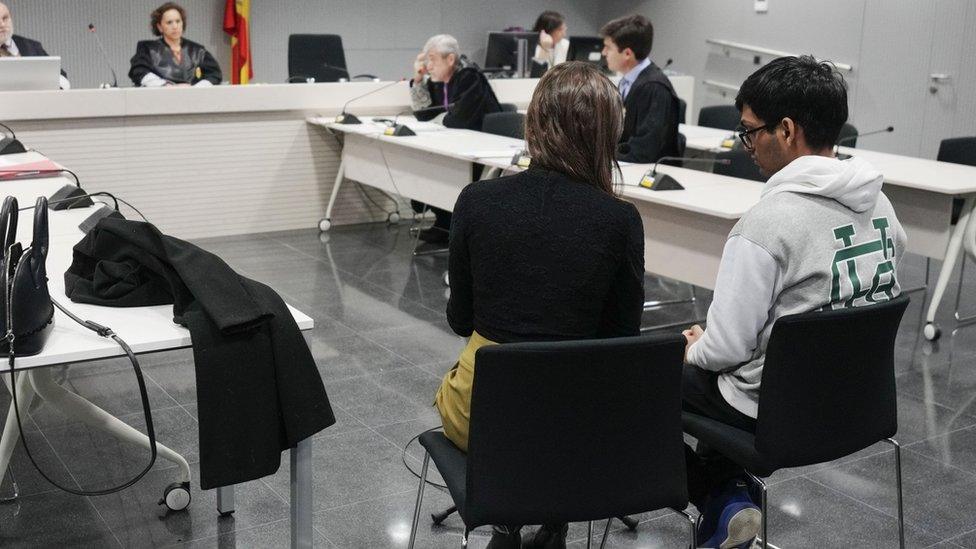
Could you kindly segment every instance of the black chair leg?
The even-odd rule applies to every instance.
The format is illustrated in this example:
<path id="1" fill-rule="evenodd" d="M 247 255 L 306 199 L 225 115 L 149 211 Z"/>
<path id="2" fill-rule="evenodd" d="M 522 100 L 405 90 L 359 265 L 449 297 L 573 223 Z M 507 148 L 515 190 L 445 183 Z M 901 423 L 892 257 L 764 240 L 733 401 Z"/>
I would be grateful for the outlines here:
<path id="1" fill-rule="evenodd" d="M 632 531 L 636 530 L 639 524 L 639 520 L 626 516 L 619 517 L 615 517 L 623 523 L 624 523 L 627 528 Z"/>
<path id="2" fill-rule="evenodd" d="M 679 510 L 677 512 L 684 517 L 689 521 L 691 530 L 690 537 L 691 549 L 697 549 L 697 534 L 699 522 L 701 518 L 700 514 L 697 519 L 693 517 L 688 513 L 683 510 Z"/>
<path id="3" fill-rule="evenodd" d="M 604 533 L 600 545 L 600 549 L 604 549 L 610 532 L 611 524 L 613 519 L 608 517 L 606 524 Z"/>
<path id="4" fill-rule="evenodd" d="M 591 549 L 592 537 L 592 525 L 593 525 L 592 521 L 588 521 L 587 524 L 587 543 L 586 545 L 587 549 Z"/>
<path id="5" fill-rule="evenodd" d="M 898 510 L 899 544 L 900 549 L 905 549 L 904 516 L 903 507 L 902 473 L 901 464 L 900 445 L 893 437 L 885 440 L 894 447 L 895 453 L 896 475 L 897 498 Z"/>
<path id="6" fill-rule="evenodd" d="M 434 525 L 439 525 L 451 515 L 457 511 L 457 506 L 452 506 L 439 513 L 431 513 L 431 518 Z"/>
<path id="7" fill-rule="evenodd" d="M 767 549 L 768 539 L 767 519 L 768 515 L 767 508 L 767 487 L 764 481 L 747 471 L 746 474 L 761 487 L 761 545 L 762 549 Z"/>
<path id="8" fill-rule="evenodd" d="M 424 458 L 416 502 L 413 517 L 411 531 L 408 546 L 409 549 L 413 549 L 415 545 L 417 531 L 426 481 L 430 456 L 426 451 Z"/>

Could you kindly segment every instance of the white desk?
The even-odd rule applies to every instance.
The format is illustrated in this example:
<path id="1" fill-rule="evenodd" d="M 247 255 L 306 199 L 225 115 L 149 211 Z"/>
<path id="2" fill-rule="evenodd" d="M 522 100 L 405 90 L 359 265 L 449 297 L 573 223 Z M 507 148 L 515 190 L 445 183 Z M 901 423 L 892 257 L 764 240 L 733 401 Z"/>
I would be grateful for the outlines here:
<path id="1" fill-rule="evenodd" d="M 626 186 L 623 195 L 635 203 L 645 224 L 645 266 L 647 271 L 712 289 L 726 236 L 736 220 L 758 201 L 763 183 L 720 176 L 701 171 L 661 166 L 660 171 L 676 177 L 687 190 L 658 192 Z M 459 191 L 470 182 L 470 162 L 474 162 L 501 169 L 509 167 L 510 151 L 520 148 L 522 141 L 465 130 L 426 131 L 415 137 L 382 136 L 380 125 L 349 126 L 332 123 L 330 119 L 312 118 L 308 122 L 346 135 L 340 175 L 448 210 L 452 209 Z M 885 173 L 886 191 L 908 236 L 908 251 L 944 260 L 928 314 L 927 337 L 937 337 L 934 318 L 964 239 L 967 251 L 976 256 L 976 216 L 971 215 L 976 197 L 976 168 L 842 147 L 842 152 L 861 155 Z M 688 137 L 689 147 L 704 152 L 715 151 L 732 132 L 682 124 L 681 131 Z M 963 216 L 954 229 L 949 222 L 953 197 L 966 198 Z M 633 186 L 650 166 L 624 165 L 624 182 Z M 325 230 L 330 226 L 328 209 L 321 229 Z"/>
<path id="2" fill-rule="evenodd" d="M 17 358 L 16 369 L 25 371 L 17 375 L 18 403 L 23 416 L 35 393 L 47 402 L 89 425 L 106 431 L 123 440 L 149 448 L 148 437 L 78 396 L 64 389 L 53 380 L 49 366 L 125 356 L 117 344 L 79 325 L 56 309 L 54 324 L 43 351 L 36 356 Z M 110 327 L 138 353 L 184 348 L 192 346 L 189 331 L 172 322 L 172 305 L 148 307 L 116 308 L 74 303 L 65 297 L 63 274 L 71 262 L 72 247 L 84 236 L 77 225 L 94 211 L 94 207 L 49 212 L 50 247 L 47 262 L 51 297 L 80 317 Z M 292 486 L 292 546 L 311 547 L 312 534 L 311 439 L 307 439 L 290 451 Z M 39 195 L 49 196 L 72 181 L 60 177 L 0 182 L 1 196 L 15 195 L 21 208 L 33 205 Z M 0 443 L 0 479 L 5 472 L 19 436 L 14 409 L 11 403 Z M 185 458 L 157 442 L 159 456 L 178 465 L 181 471 L 181 482 L 190 482 L 190 470 Z M 24 243 L 31 242 L 33 211 L 21 212 L 17 238 Z M 218 489 L 218 512 L 233 512 L 233 487 Z M 290 308 L 300 329 L 312 329 L 314 322 L 309 316 Z M 0 362 L 0 374 L 9 387 L 10 379 L 7 360 Z"/>
<path id="3" fill-rule="evenodd" d="M 707 288 L 713 287 L 725 239 L 736 220 L 758 200 L 761 184 L 690 169 L 661 166 L 658 170 L 679 179 L 687 191 L 655 191 L 634 187 L 650 166 L 633 164 L 623 164 L 624 196 L 635 203 L 644 221 L 645 235 L 645 267 L 647 271 Z M 445 129 L 440 131 L 418 132 L 418 136 L 400 137 L 382 135 L 383 126 L 366 123 L 359 125 L 335 124 L 331 119 L 311 118 L 308 122 L 345 134 L 341 174 L 356 181 L 448 210 L 452 209 L 459 193 L 471 180 L 471 163 L 477 163 L 500 169 L 508 168 L 513 154 L 524 147 L 524 141 L 467 130 Z M 328 210 L 322 228 L 328 230 Z"/>

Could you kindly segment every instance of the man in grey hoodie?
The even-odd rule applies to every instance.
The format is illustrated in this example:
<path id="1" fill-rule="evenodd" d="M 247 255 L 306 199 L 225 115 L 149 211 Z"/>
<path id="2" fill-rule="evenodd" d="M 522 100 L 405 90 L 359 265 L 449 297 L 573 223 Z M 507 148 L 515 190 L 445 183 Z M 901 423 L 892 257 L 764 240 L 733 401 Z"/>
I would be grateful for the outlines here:
<path id="1" fill-rule="evenodd" d="M 740 139 L 762 172 L 770 177 L 757 204 L 742 217 L 729 234 L 718 273 L 713 300 L 707 314 L 707 331 L 696 325 L 683 332 L 688 342 L 682 394 L 685 408 L 746 430 L 755 430 L 765 351 L 773 325 L 780 316 L 841 307 L 866 306 L 898 296 L 897 266 L 905 249 L 906 237 L 889 201 L 881 191 L 884 176 L 861 158 L 836 159 L 832 148 L 848 115 L 846 85 L 833 66 L 806 56 L 778 58 L 754 73 L 742 84 L 735 103 L 741 114 Z M 704 515 L 699 539 L 705 540 L 703 547 L 746 547 L 758 533 L 761 515 L 748 493 L 743 470 L 722 456 L 701 446 L 696 454 L 689 451 L 689 491 L 692 501 Z"/>

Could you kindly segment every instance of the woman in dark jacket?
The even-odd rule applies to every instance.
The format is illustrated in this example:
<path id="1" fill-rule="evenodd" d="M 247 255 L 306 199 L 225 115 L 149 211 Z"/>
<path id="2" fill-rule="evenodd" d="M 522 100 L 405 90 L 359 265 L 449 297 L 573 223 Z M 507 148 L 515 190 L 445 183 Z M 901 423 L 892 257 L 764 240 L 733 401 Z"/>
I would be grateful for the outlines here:
<path id="1" fill-rule="evenodd" d="M 132 58 L 129 76 L 135 86 L 151 87 L 174 86 L 207 86 L 220 84 L 222 76 L 221 69 L 212 55 L 201 45 L 183 38 L 186 22 L 186 11 L 177 4 L 168 1 L 151 13 L 151 30 L 158 40 L 139 41 L 136 53 Z"/>
<path id="2" fill-rule="evenodd" d="M 488 80 L 480 70 L 461 55 L 457 40 L 449 35 L 435 35 L 428 40 L 415 62 L 415 74 L 411 84 L 412 107 L 418 120 L 439 122 L 447 127 L 480 131 L 485 114 L 500 112 L 501 107 Z M 436 216 L 435 226 L 420 232 L 421 240 L 432 243 L 447 243 L 451 222 L 451 213 L 434 207 L 428 207 Z M 427 206 L 419 202 L 413 201 L 414 210 L 420 212 Z"/>
<path id="3" fill-rule="evenodd" d="M 443 422 L 445 435 L 461 449 L 467 450 L 470 405 L 477 348 L 487 345 L 525 341 L 550 341 L 638 335 L 643 304 L 644 238 L 641 217 L 633 205 L 616 197 L 612 182 L 616 147 L 622 128 L 622 103 L 616 87 L 593 64 L 572 61 L 552 67 L 539 82 L 527 111 L 526 140 L 532 167 L 517 175 L 472 183 L 458 196 L 450 237 L 449 275 L 452 288 L 446 316 L 453 331 L 470 339 L 453 369 L 444 377 L 435 401 Z M 497 526 L 491 547 L 517 547 L 518 528 Z M 553 547 L 565 546 L 565 525 L 552 525 L 541 530 L 540 535 L 555 538 Z"/>

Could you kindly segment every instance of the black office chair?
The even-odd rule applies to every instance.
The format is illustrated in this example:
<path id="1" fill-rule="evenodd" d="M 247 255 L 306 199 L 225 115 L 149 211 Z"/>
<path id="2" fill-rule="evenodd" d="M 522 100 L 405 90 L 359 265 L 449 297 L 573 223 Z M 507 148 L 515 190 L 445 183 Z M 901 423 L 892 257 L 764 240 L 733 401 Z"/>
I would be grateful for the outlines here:
<path id="1" fill-rule="evenodd" d="M 315 82 L 336 82 L 343 78 L 350 79 L 362 77 L 374 78 L 373 75 L 364 74 L 351 77 L 347 68 L 341 36 L 330 34 L 293 34 L 289 36 L 288 49 L 288 64 L 289 82 L 306 82 L 308 78 L 313 78 Z"/>
<path id="2" fill-rule="evenodd" d="M 853 148 L 856 147 L 857 137 L 859 132 L 855 126 L 849 123 L 844 123 L 837 139 L 836 144 L 839 146 L 844 146 Z"/>
<path id="3" fill-rule="evenodd" d="M 463 453 L 440 432 L 427 432 L 418 439 L 426 450 L 415 508 L 409 546 L 414 547 L 429 462 L 433 459 L 465 524 L 464 541 L 471 530 L 481 525 L 546 524 L 588 521 L 591 530 L 593 520 L 672 507 L 690 521 L 692 547 L 696 547 L 695 521 L 684 510 L 688 503 L 684 452 L 680 423 L 681 368 L 685 342 L 681 336 L 667 335 L 546 343 L 522 343 L 482 347 L 477 353 L 471 408 L 468 454 Z"/>
<path id="4" fill-rule="evenodd" d="M 517 112 L 518 108 L 516 104 L 510 103 L 500 103 L 501 111 L 502 112 Z"/>
<path id="5" fill-rule="evenodd" d="M 678 99 L 679 107 L 679 123 L 683 124 L 687 123 L 687 102 L 680 98 Z"/>
<path id="6" fill-rule="evenodd" d="M 941 141 L 937 157 L 938 161 L 954 163 L 972 166 L 976 166 L 976 136 L 971 137 L 962 137 L 945 139 Z M 958 222 L 964 201 L 961 199 L 954 199 L 953 202 L 951 222 L 954 226 Z M 965 253 L 962 260 L 965 260 Z"/>
<path id="7" fill-rule="evenodd" d="M 783 468 L 809 465 L 841 458 L 881 441 L 894 445 L 897 480 L 899 539 L 904 548 L 904 528 L 899 444 L 892 438 L 897 430 L 897 409 L 894 370 L 894 346 L 900 320 L 909 302 L 907 295 L 894 300 L 869 306 L 787 316 L 777 319 L 766 350 L 756 432 L 752 433 L 734 428 L 707 417 L 685 412 L 682 417 L 685 432 L 742 466 L 761 487 L 762 525 L 762 547 L 767 545 L 767 487 L 759 477 L 766 477 Z"/>
<path id="8" fill-rule="evenodd" d="M 698 125 L 701 126 L 733 131 L 738 127 L 741 117 L 739 112 L 734 105 L 721 105 L 717 106 L 702 107 L 699 114 Z"/>
<path id="9" fill-rule="evenodd" d="M 517 112 L 498 112 L 485 115 L 482 124 L 482 132 L 520 139 L 524 139 L 525 121 L 525 115 Z"/>
<path id="10" fill-rule="evenodd" d="M 715 164 L 713 171 L 716 174 L 763 182 L 769 179 L 761 173 L 758 167 L 752 160 L 749 153 L 743 149 L 734 149 L 729 151 L 724 151 L 715 155 L 716 160 L 729 160 L 729 164 Z"/>

